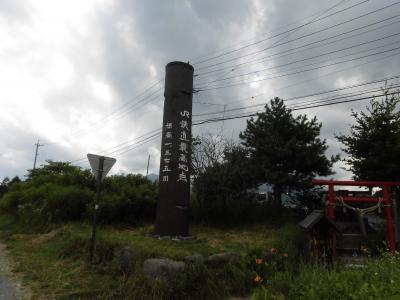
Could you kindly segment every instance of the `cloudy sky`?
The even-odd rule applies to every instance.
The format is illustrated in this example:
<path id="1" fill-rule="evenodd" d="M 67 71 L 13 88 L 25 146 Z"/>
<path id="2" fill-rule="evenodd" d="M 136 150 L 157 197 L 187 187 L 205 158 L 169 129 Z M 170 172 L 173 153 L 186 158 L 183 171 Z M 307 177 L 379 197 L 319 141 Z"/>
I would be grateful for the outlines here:
<path id="1" fill-rule="evenodd" d="M 70 161 L 88 168 L 85 157 L 87 153 L 100 153 L 118 158 L 113 173 L 146 172 L 147 156 L 151 154 L 150 173 L 158 173 L 160 141 L 156 134 L 162 123 L 163 89 L 165 64 L 176 60 L 193 63 L 196 73 L 193 115 L 226 110 L 220 114 L 197 116 L 194 120 L 251 112 L 262 107 L 253 107 L 246 110 L 234 110 L 241 107 L 265 103 L 273 97 L 278 96 L 288 100 L 287 104 L 303 108 L 305 102 L 312 104 L 329 99 L 354 99 L 380 93 L 379 89 L 385 82 L 361 85 L 399 75 L 400 31 L 400 3 L 392 1 L 332 0 L 315 1 L 309 0 L 149 0 L 145 1 L 79 0 L 58 1 L 54 0 L 0 0 L 0 179 L 6 176 L 24 175 L 33 165 L 35 143 L 40 139 L 38 166 L 48 159 Z M 348 132 L 351 109 L 360 110 L 368 104 L 368 99 L 330 106 L 294 111 L 317 117 L 323 124 L 322 133 L 330 146 L 328 154 L 340 153 L 340 145 L 335 141 L 334 133 Z M 237 139 L 238 133 L 245 127 L 245 118 L 193 127 L 194 134 L 222 133 L 229 138 Z M 350 178 L 351 174 L 342 170 L 337 164 L 335 178 Z M 289 99 L 336 89 L 342 90 L 306 98 Z M 394 78 L 387 82 L 396 85 L 399 79 Z"/>

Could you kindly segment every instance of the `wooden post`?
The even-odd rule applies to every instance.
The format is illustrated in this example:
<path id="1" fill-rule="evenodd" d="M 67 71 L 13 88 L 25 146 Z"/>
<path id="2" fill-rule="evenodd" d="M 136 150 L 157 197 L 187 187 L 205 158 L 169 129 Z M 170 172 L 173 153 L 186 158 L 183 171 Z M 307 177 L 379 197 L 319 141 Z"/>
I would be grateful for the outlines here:
<path id="1" fill-rule="evenodd" d="M 387 227 L 387 233 L 389 248 L 392 254 L 395 254 L 396 248 L 396 244 L 394 234 L 393 223 L 392 212 L 389 189 L 387 185 L 383 185 L 383 201 L 385 204 L 386 223 Z"/>
<path id="2" fill-rule="evenodd" d="M 334 190 L 334 186 L 333 184 L 329 184 L 328 187 L 328 213 L 329 217 L 333 222 L 334 218 L 334 205 L 335 199 Z"/>

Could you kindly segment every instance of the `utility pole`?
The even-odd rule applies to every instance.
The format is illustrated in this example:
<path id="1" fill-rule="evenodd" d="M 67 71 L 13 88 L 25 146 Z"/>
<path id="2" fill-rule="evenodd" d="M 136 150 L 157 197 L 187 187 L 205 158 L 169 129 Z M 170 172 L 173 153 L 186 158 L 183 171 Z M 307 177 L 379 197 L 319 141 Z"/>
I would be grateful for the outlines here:
<path id="1" fill-rule="evenodd" d="M 223 106 L 223 115 L 222 120 L 221 131 L 221 135 L 223 134 L 224 128 L 224 122 L 225 114 L 227 106 L 226 104 L 224 105 Z"/>
<path id="2" fill-rule="evenodd" d="M 148 176 L 149 167 L 150 157 L 150 153 L 148 157 L 147 167 L 146 174 L 146 179 Z"/>
<path id="3" fill-rule="evenodd" d="M 33 170 L 35 170 L 36 166 L 37 158 L 38 154 L 38 150 L 40 146 L 45 146 L 39 143 L 39 139 L 35 145 L 36 145 L 35 155 L 34 159 Z"/>

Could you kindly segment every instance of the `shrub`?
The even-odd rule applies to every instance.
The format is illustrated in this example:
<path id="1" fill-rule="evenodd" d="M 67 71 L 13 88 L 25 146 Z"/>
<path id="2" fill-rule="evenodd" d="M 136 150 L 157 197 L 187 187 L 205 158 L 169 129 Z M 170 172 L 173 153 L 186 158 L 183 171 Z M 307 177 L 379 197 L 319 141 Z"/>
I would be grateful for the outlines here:
<path id="1" fill-rule="evenodd" d="M 99 218 L 99 222 L 104 224 L 119 223 L 136 224 L 143 221 L 153 221 L 155 214 L 157 199 L 157 186 L 149 181 L 141 175 L 135 175 L 130 174 L 126 175 L 115 175 L 105 179 L 103 193 L 100 201 Z"/>
<path id="2" fill-rule="evenodd" d="M 270 279 L 266 287 L 255 292 L 252 298 L 256 300 L 267 299 L 351 299 L 357 300 L 368 299 L 398 299 L 395 297 L 400 297 L 400 288 L 398 284 L 400 281 L 400 256 L 393 257 L 389 254 L 384 254 L 382 258 L 368 262 L 365 267 L 361 268 L 338 267 L 330 269 L 326 269 L 318 265 L 305 265 L 301 266 L 298 274 L 286 272 L 278 272 Z"/>
<path id="3" fill-rule="evenodd" d="M 18 206 L 20 203 L 20 197 L 21 199 L 20 193 L 16 192 L 12 193 L 8 193 L 1 198 L 0 204 L 0 208 L 2 212 L 11 214 L 16 217 L 18 210 Z"/>
<path id="4" fill-rule="evenodd" d="M 83 189 L 75 186 L 70 186 L 66 187 L 54 185 L 48 192 L 43 202 L 44 202 L 41 210 L 44 217 L 50 222 L 74 221 L 81 220 L 85 213 L 86 207 L 88 204 L 92 202 L 93 196 L 93 192 L 87 189 Z"/>
<path id="5" fill-rule="evenodd" d="M 0 210 L 4 213 L 8 213 L 28 223 L 30 222 L 48 224 L 55 222 L 76 221 L 86 218 L 91 219 L 95 193 L 95 179 L 89 170 L 83 170 L 68 163 L 48 161 L 48 164 L 34 170 L 30 170 L 28 181 L 11 184 L 9 190 L 0 200 Z M 144 177 L 140 175 L 127 174 L 129 175 L 116 175 L 108 177 L 104 181 L 99 213 L 99 222 L 108 224 L 115 223 L 126 223 L 133 224 L 143 221 L 150 221 L 154 219 L 157 199 L 157 185 L 150 182 Z"/>

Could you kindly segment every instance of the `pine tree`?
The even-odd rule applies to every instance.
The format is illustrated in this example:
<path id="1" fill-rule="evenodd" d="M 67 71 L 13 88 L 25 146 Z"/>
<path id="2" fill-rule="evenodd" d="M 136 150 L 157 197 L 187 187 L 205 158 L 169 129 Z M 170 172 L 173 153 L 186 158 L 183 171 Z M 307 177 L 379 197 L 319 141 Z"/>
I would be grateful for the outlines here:
<path id="1" fill-rule="evenodd" d="M 335 137 L 345 146 L 343 150 L 348 156 L 344 160 L 349 166 L 349 170 L 352 171 L 356 180 L 393 181 L 400 181 L 400 175 L 399 169 L 400 161 L 400 113 L 397 108 L 399 101 L 399 95 L 385 89 L 385 95 L 381 100 L 373 99 L 370 104 L 370 106 L 366 108 L 366 112 L 359 113 L 352 111 L 351 116 L 355 118 L 355 124 L 350 126 L 350 132 L 348 135 L 340 134 Z"/>
<path id="2" fill-rule="evenodd" d="M 317 176 L 324 176 L 332 174 L 332 165 L 339 157 L 332 157 L 329 159 L 324 155 L 327 148 L 326 141 L 319 138 L 321 126 L 316 117 L 309 120 L 306 115 L 293 116 L 291 110 L 285 106 L 283 100 L 279 98 L 271 99 L 270 104 L 265 106 L 265 112 L 257 114 L 257 118 L 248 120 L 246 130 L 239 135 L 245 146 L 249 149 L 251 157 L 254 172 L 256 173 L 259 182 L 267 182 L 274 185 L 274 194 L 278 206 L 281 202 L 281 193 L 287 189 L 296 189 L 308 187 L 312 179 Z"/>

